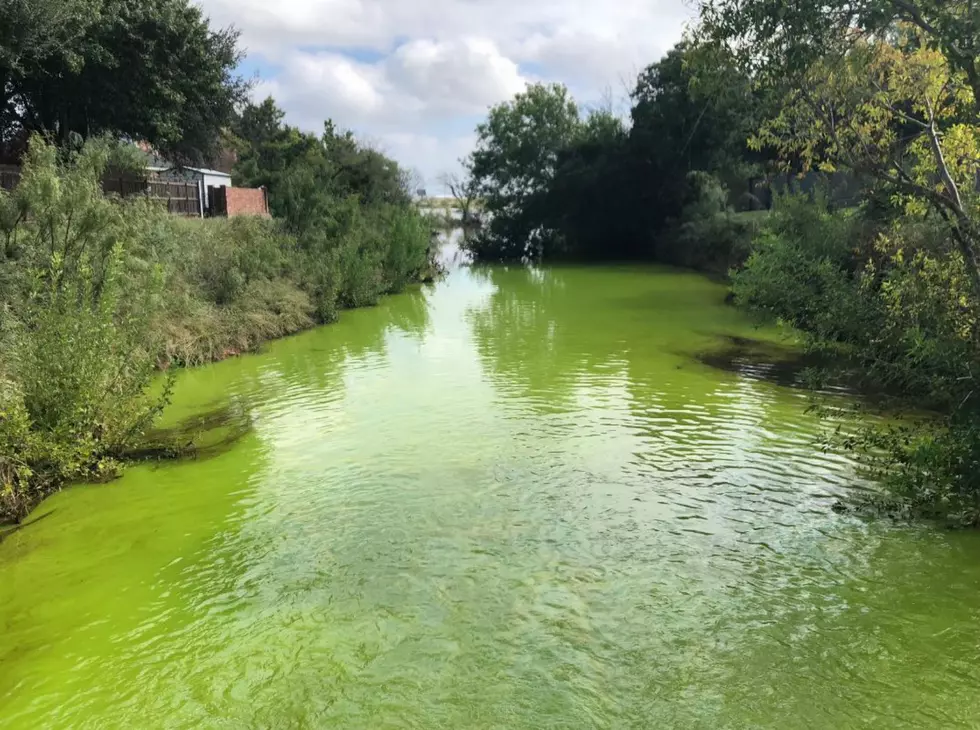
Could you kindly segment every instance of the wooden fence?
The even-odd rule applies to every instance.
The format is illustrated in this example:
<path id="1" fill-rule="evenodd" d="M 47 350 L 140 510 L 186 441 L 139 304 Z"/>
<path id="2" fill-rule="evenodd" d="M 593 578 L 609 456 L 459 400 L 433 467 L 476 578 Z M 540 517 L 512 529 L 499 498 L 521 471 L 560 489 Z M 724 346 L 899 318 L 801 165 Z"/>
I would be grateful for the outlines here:
<path id="1" fill-rule="evenodd" d="M 186 216 L 201 217 L 203 213 L 202 188 L 200 184 L 195 182 L 177 182 L 154 180 L 147 181 L 121 177 L 117 178 L 109 177 L 103 180 L 103 190 L 107 195 L 114 194 L 124 198 L 139 195 L 144 195 L 166 207 L 169 213 Z"/>
<path id="2" fill-rule="evenodd" d="M 20 171 L 18 167 L 9 165 L 0 165 L 0 190 L 5 190 L 9 191 L 14 189 L 19 182 L 20 178 Z"/>
<path id="3" fill-rule="evenodd" d="M 198 217 L 203 215 L 202 186 L 194 182 L 176 182 L 153 180 L 142 180 L 131 178 L 110 176 L 103 179 L 103 192 L 108 195 L 117 195 L 124 198 L 142 195 L 164 206 L 171 214 Z M 0 165 L 0 189 L 11 191 L 19 184 L 21 176 L 19 168 L 14 166 Z"/>

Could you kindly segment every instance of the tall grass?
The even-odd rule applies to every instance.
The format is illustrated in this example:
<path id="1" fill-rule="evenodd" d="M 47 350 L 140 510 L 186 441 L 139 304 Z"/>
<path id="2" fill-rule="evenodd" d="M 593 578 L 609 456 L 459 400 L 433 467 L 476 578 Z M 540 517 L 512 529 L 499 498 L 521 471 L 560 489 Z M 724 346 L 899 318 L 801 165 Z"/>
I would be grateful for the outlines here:
<path id="1" fill-rule="evenodd" d="M 428 274 L 429 231 L 418 212 L 406 205 L 363 206 L 356 198 L 320 199 L 304 207 L 307 216 L 302 231 L 290 223 L 253 218 L 188 220 L 171 217 L 146 200 L 126 201 L 104 197 L 100 183 L 109 155 L 105 145 L 94 143 L 66 159 L 43 141 L 34 139 L 25 163 L 22 184 L 12 193 L 0 192 L 0 519 L 21 520 L 39 499 L 69 480 L 113 477 L 167 402 L 169 387 L 158 394 L 149 387 L 157 369 L 180 365 L 196 365 L 253 349 L 262 342 L 335 319 L 342 308 L 370 305 Z"/>

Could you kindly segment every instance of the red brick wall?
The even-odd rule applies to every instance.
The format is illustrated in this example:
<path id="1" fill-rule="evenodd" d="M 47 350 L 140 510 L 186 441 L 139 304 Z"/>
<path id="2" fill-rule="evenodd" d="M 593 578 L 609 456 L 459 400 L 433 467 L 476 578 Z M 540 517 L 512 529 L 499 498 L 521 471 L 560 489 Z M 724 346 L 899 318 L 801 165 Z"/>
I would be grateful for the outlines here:
<path id="1" fill-rule="evenodd" d="M 256 215 L 264 217 L 270 216 L 266 202 L 265 190 L 260 189 L 227 187 L 225 191 L 227 196 L 227 213 L 228 217 L 243 215 Z"/>

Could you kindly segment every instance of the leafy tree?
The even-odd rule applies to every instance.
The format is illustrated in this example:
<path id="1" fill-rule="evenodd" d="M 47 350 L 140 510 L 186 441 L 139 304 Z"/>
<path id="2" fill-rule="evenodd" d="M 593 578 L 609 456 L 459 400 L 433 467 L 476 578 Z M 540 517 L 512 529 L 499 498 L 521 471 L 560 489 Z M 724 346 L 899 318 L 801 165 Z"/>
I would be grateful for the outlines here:
<path id="1" fill-rule="evenodd" d="M 975 192 L 980 163 L 980 130 L 971 119 L 975 101 L 967 73 L 952 70 L 941 52 L 928 47 L 917 28 L 903 26 L 895 39 L 858 40 L 844 57 L 828 56 L 812 65 L 786 98 L 782 112 L 764 125 L 754 140 L 754 146 L 771 145 L 785 156 L 796 156 L 807 165 L 830 170 L 844 168 L 883 182 L 899 193 L 909 213 L 922 213 L 930 208 L 946 220 L 974 283 L 975 302 L 980 303 L 980 203 Z"/>
<path id="2" fill-rule="evenodd" d="M 0 85 L 0 89 L 4 94 L 5 106 L 10 96 L 9 85 L 15 74 L 39 74 L 42 64 L 54 57 L 62 57 L 69 63 L 80 63 L 73 40 L 99 19 L 102 0 L 6 0 L 0 8 L 0 78 L 4 83 Z"/>
<path id="3" fill-rule="evenodd" d="M 45 74 L 44 65 L 56 63 L 76 69 L 81 62 L 75 42 L 78 33 L 82 33 L 98 19 L 101 0 L 8 0 L 0 4 L 0 152 L 5 157 L 16 160 L 25 149 L 28 135 L 24 128 L 18 112 L 19 96 L 17 81 L 24 78 L 36 78 Z"/>
<path id="4" fill-rule="evenodd" d="M 678 216 L 688 194 L 688 173 L 703 170 L 744 186 L 766 155 L 749 150 L 746 142 L 767 110 L 766 97 L 757 93 L 750 79 L 736 66 L 734 57 L 720 49 L 683 42 L 640 74 L 633 95 L 630 130 L 610 111 L 595 111 L 583 120 L 563 87 L 533 86 L 509 103 L 498 105 L 478 128 L 478 145 L 469 162 L 471 180 L 483 199 L 489 219 L 488 228 L 468 243 L 478 256 L 512 259 L 538 255 L 604 258 L 645 258 L 659 256 L 656 244 L 667 225 Z"/>
<path id="5" fill-rule="evenodd" d="M 358 142 L 350 131 L 341 132 L 328 120 L 320 137 L 299 130 L 284 123 L 284 114 L 270 97 L 260 104 L 247 104 L 232 126 L 240 156 L 234 170 L 235 183 L 250 187 L 266 187 L 270 193 L 270 201 L 273 213 L 294 222 L 301 209 L 329 205 L 329 201 L 355 196 L 367 206 L 386 204 L 401 206 L 411 203 L 409 176 L 394 160 Z M 304 220 L 314 220 L 319 216 L 307 210 Z"/>
<path id="6" fill-rule="evenodd" d="M 283 123 L 285 113 L 277 107 L 271 96 L 258 105 L 248 103 L 233 122 L 232 129 L 238 151 L 238 159 L 233 172 L 233 178 L 236 185 L 247 187 L 265 187 L 269 190 L 274 214 L 281 215 L 281 193 L 286 174 L 294 167 L 301 164 L 308 167 L 324 160 L 323 150 L 320 142 L 315 135 L 306 133 Z"/>
<path id="7" fill-rule="evenodd" d="M 858 39 L 885 36 L 896 23 L 904 23 L 916 28 L 928 48 L 940 51 L 953 71 L 963 74 L 973 93 L 975 109 L 980 110 L 980 16 L 971 0 L 828 0 L 821 2 L 774 0 L 700 0 L 700 36 L 723 44 L 754 75 L 776 86 L 792 86 L 797 76 L 807 72 L 811 64 L 829 55 L 843 55 Z"/>
<path id="8" fill-rule="evenodd" d="M 631 258 L 644 253 L 639 250 L 650 243 L 634 235 L 636 214 L 635 163 L 629 157 L 627 146 L 628 136 L 623 121 L 607 110 L 594 110 L 580 125 L 573 138 L 558 155 L 556 170 L 545 197 L 544 212 L 546 225 L 558 233 L 548 254 L 584 258 Z"/>
<path id="9" fill-rule="evenodd" d="M 357 195 L 362 202 L 368 205 L 379 204 L 406 205 L 412 202 L 411 172 L 399 166 L 397 162 L 378 151 L 359 142 L 350 131 L 340 132 L 331 120 L 325 123 L 322 139 L 325 156 L 334 168 L 332 183 L 341 195 Z"/>
<path id="10" fill-rule="evenodd" d="M 0 11 L 3 47 L 0 51 L 0 78 L 4 97 L 0 113 L 0 129 L 6 139 L 38 131 L 67 142 L 74 134 L 84 138 L 107 132 L 147 141 L 164 154 L 182 162 L 203 162 L 217 150 L 220 133 L 230 120 L 236 104 L 243 100 L 247 85 L 233 73 L 241 57 L 235 30 L 212 30 L 199 7 L 186 0 L 70 0 L 64 2 L 14 0 Z"/>
<path id="11" fill-rule="evenodd" d="M 671 49 L 663 59 L 649 66 L 640 74 L 633 92 L 632 137 L 635 151 L 651 162 L 657 162 L 683 174 L 696 170 L 713 172 L 741 165 L 747 156 L 747 139 L 759 123 L 758 105 L 749 78 L 735 66 L 732 57 L 710 48 L 696 46 L 685 40 Z"/>
<path id="12" fill-rule="evenodd" d="M 750 79 L 737 65 L 732 55 L 719 48 L 682 41 L 661 60 L 647 67 L 640 75 L 633 93 L 632 123 L 630 147 L 639 199 L 637 208 L 647 218 L 641 224 L 647 238 L 656 234 L 668 219 L 675 217 L 682 206 L 688 173 L 699 171 L 715 174 L 737 192 L 748 194 L 747 183 L 767 160 L 766 153 L 749 151 L 747 141 L 769 110 L 767 99 L 755 89 Z"/>
<path id="13" fill-rule="evenodd" d="M 245 105 L 233 124 L 234 133 L 247 145 L 246 149 L 256 150 L 279 139 L 285 130 L 284 122 L 285 112 L 277 106 L 274 99 L 270 96 L 259 104 L 249 103 Z"/>
<path id="14" fill-rule="evenodd" d="M 488 227 L 474 243 L 487 253 L 494 250 L 500 258 L 520 258 L 548 246 L 553 233 L 543 226 L 546 216 L 546 192 L 555 175 L 561 153 L 578 134 L 580 123 L 578 108 L 563 85 L 534 84 L 513 99 L 492 108 L 486 121 L 477 126 L 478 143 L 468 162 L 469 171 L 490 218 Z"/>

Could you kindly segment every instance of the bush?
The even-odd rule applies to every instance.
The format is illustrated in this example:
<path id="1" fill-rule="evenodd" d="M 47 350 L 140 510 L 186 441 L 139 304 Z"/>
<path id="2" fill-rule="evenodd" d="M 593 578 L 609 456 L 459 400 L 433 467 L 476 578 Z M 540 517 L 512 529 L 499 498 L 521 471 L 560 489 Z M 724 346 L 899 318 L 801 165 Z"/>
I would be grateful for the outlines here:
<path id="1" fill-rule="evenodd" d="M 144 212 L 144 207 L 119 205 L 103 198 L 99 182 L 107 158 L 104 147 L 92 144 L 66 164 L 59 164 L 54 150 L 35 139 L 31 144 L 22 183 L 12 196 L 5 196 L 0 205 L 26 212 L 4 231 L 8 242 L 14 241 L 2 263 L 6 279 L 18 284 L 5 294 L 9 324 L 2 371 L 8 379 L 2 386 L 0 414 L 0 480 L 1 508 L 11 517 L 22 518 L 35 498 L 51 485 L 86 475 L 100 477 L 113 473 L 116 458 L 138 439 L 162 407 L 166 397 L 150 397 L 147 390 L 154 371 L 152 344 L 145 338 L 159 280 L 151 270 L 138 278 L 126 278 L 124 261 L 137 229 L 128 216 Z"/>
<path id="2" fill-rule="evenodd" d="M 785 321 L 803 331 L 811 348 L 835 354 L 838 367 L 846 367 L 898 405 L 930 409 L 932 415 L 897 425 L 864 427 L 837 442 L 856 454 L 882 486 L 882 492 L 865 501 L 866 505 L 900 514 L 939 517 L 956 524 L 980 525 L 980 402 L 976 385 L 980 370 L 980 341 L 976 299 L 963 261 L 952 242 L 949 229 L 939 220 L 881 217 L 875 208 L 871 222 L 863 212 L 831 212 L 821 200 L 783 198 L 757 239 L 746 266 L 734 275 L 733 288 L 739 303 Z"/>
<path id="3" fill-rule="evenodd" d="M 34 138 L 24 168 L 22 182 L 13 194 L 0 192 L 0 518 L 21 519 L 38 499 L 68 480 L 111 477 L 127 454 L 132 452 L 166 402 L 169 388 L 153 397 L 150 385 L 159 366 L 200 364 L 250 350 L 264 341 L 335 319 L 339 308 L 366 305 L 427 275 L 430 241 L 427 227 L 414 207 L 383 202 L 366 206 L 356 196 L 330 197 L 297 172 L 289 216 L 283 223 L 255 218 L 187 220 L 170 217 L 149 201 L 109 199 L 102 194 L 101 179 L 111 152 L 108 144 L 94 143 L 61 160 L 56 149 Z"/>
<path id="4" fill-rule="evenodd" d="M 692 172 L 686 177 L 684 203 L 680 219 L 669 221 L 666 233 L 656 248 L 656 258 L 666 263 L 721 275 L 727 274 L 729 270 L 743 265 L 748 256 L 761 219 L 757 216 L 734 213 L 728 206 L 728 192 L 714 176 L 701 172 Z"/>
<path id="5" fill-rule="evenodd" d="M 872 477 L 880 486 L 880 491 L 864 496 L 863 505 L 884 513 L 904 518 L 923 517 L 941 521 L 955 527 L 980 527 L 980 418 L 973 407 L 956 413 L 952 416 L 888 427 L 866 428 L 844 443 L 860 454 Z"/>
<path id="6" fill-rule="evenodd" d="M 384 289 L 389 292 L 398 292 L 403 290 L 408 284 L 426 276 L 430 267 L 431 230 L 424 217 L 413 210 L 388 205 L 382 212 L 383 235 L 387 243 L 387 254 L 384 261 Z"/>
<path id="7" fill-rule="evenodd" d="M 779 200 L 777 207 L 766 220 L 753 244 L 753 250 L 744 267 L 733 274 L 733 291 L 740 304 L 773 316 L 813 335 L 814 340 L 838 343 L 860 340 L 872 322 L 881 316 L 873 299 L 864 296 L 861 283 L 861 266 L 857 250 L 860 227 L 857 218 L 848 213 L 832 213 L 823 199 L 811 200 L 805 197 L 787 197 Z"/>

